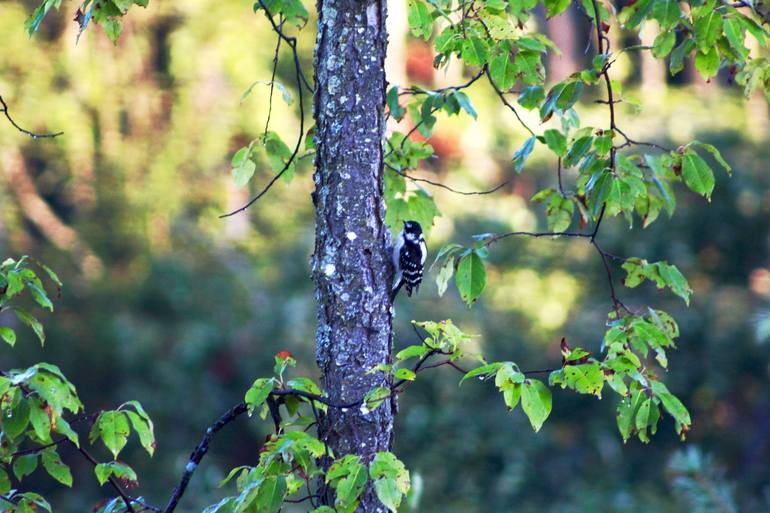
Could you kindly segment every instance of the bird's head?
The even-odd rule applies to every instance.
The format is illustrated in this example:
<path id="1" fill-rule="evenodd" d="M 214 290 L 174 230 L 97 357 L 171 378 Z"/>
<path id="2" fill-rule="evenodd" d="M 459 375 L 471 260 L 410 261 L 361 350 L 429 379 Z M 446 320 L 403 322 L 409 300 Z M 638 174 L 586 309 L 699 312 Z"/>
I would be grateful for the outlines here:
<path id="1" fill-rule="evenodd" d="M 421 226 L 418 222 L 414 221 L 404 221 L 404 233 L 418 235 L 422 234 L 422 230 Z"/>

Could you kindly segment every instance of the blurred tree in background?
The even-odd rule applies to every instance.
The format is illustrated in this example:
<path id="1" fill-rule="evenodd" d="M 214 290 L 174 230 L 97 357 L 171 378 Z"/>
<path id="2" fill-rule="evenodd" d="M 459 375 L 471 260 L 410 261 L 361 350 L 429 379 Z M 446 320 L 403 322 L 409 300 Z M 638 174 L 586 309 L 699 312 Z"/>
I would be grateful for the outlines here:
<path id="1" fill-rule="evenodd" d="M 155 2 L 127 17 L 117 46 L 97 31 L 86 31 L 74 46 L 78 28 L 65 13 L 51 14 L 31 41 L 23 31 L 32 2 L 0 1 L 0 91 L 17 119 L 39 131 L 62 130 L 66 134 L 51 141 L 32 140 L 3 124 L 0 129 L 0 255 L 34 254 L 68 278 L 56 315 L 46 320 L 49 341 L 44 351 L 28 342 L 0 354 L 4 368 L 26 366 L 43 359 L 57 363 L 77 386 L 84 402 L 96 408 L 139 397 L 162 435 L 153 461 L 139 454 L 139 444 L 131 443 L 127 455 L 141 477 L 142 495 L 162 498 L 175 483 L 192 447 L 222 406 L 237 401 L 256 375 L 269 373 L 274 353 L 289 349 L 313 375 L 314 306 L 307 264 L 313 243 L 310 159 L 298 162 L 297 177 L 288 185 L 279 182 L 255 209 L 223 220 L 217 216 L 245 204 L 253 190 L 233 186 L 229 157 L 263 129 L 268 112 L 262 94 L 243 95 L 251 87 L 264 89 L 273 69 L 270 27 L 252 14 L 248 4 L 196 0 L 182 3 Z M 770 179 L 765 168 L 770 157 L 768 104 L 757 93 L 745 101 L 727 70 L 705 83 L 688 62 L 683 73 L 671 79 L 664 65 L 640 52 L 625 52 L 613 67 L 614 76 L 643 107 L 617 106 L 637 138 L 674 146 L 696 139 L 716 145 L 736 171 L 731 179 L 719 175 L 711 204 L 694 195 L 679 195 L 677 215 L 629 235 L 622 219 L 606 220 L 603 245 L 608 251 L 673 262 L 689 277 L 694 293 L 690 308 L 652 288 L 641 288 L 629 306 L 642 306 L 651 298 L 678 319 L 682 333 L 667 382 L 689 407 L 695 421 L 685 446 L 664 429 L 654 444 L 622 443 L 611 421 L 614 402 L 559 392 L 551 421 L 535 436 L 524 416 L 507 414 L 494 388 L 470 383 L 457 390 L 456 377 L 440 371 L 414 384 L 403 398 L 395 450 L 413 472 L 411 511 L 538 511 L 571 512 L 767 511 L 770 507 L 770 398 L 770 349 L 768 342 L 770 283 Z M 395 333 L 408 334 L 408 320 L 453 318 L 491 359 L 509 358 L 547 367 L 559 359 L 558 340 L 562 335 L 598 351 L 608 304 L 603 268 L 586 245 L 566 240 L 519 239 L 497 248 L 490 257 L 488 291 L 470 313 L 455 293 L 436 299 L 431 275 L 417 299 L 400 303 Z M 468 90 L 481 120 L 443 118 L 430 140 L 438 156 L 422 167 L 420 175 L 461 189 L 486 189 L 515 176 L 501 191 L 471 200 L 439 188 L 431 190 L 441 211 L 428 242 L 432 249 L 477 233 L 535 229 L 546 221 L 528 201 L 534 192 L 554 184 L 552 164 L 546 149 L 538 146 L 519 177 L 510 157 L 528 138 L 499 107 L 493 92 L 475 85 Z M 460 66 L 435 72 L 430 47 L 407 33 L 406 8 L 396 3 L 390 7 L 389 81 L 401 85 L 417 83 L 436 88 L 469 78 Z M 255 423 L 237 423 L 219 436 L 186 499 L 191 512 L 222 495 L 216 486 L 232 466 L 253 463 L 265 435 Z M 543 12 L 532 22 L 558 44 L 562 53 L 547 60 L 549 80 L 558 81 L 591 63 L 584 50 L 590 25 L 576 8 L 548 21 Z M 35 486 L 61 511 L 86 511 L 101 495 L 95 483 L 62 492 L 38 470 Z M 272 113 L 272 130 L 293 134 L 299 126 L 292 106 L 276 101 Z M 276 74 L 294 99 L 291 59 L 284 58 Z M 309 34 L 299 37 L 300 58 L 309 69 L 313 39 Z M 606 116 L 606 108 L 585 104 L 580 113 L 586 123 Z M 76 474 L 92 471 L 62 450 Z M 650 44 L 657 36 L 645 27 L 640 40 L 623 44 Z M 269 179 L 268 165 L 258 167 L 256 179 Z M 608 37 L 621 40 L 629 35 L 612 30 Z M 413 342 L 396 338 L 397 348 Z"/>

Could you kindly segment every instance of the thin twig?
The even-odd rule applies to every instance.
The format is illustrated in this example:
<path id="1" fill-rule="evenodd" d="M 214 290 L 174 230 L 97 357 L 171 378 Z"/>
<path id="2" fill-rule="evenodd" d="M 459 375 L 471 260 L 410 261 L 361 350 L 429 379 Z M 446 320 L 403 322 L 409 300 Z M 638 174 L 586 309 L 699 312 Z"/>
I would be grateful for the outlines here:
<path id="1" fill-rule="evenodd" d="M 427 183 L 430 185 L 442 188 L 456 194 L 463 195 L 486 195 L 491 194 L 499 190 L 511 182 L 511 180 L 507 180 L 501 183 L 492 189 L 480 191 L 464 191 L 458 190 L 444 184 L 424 178 L 414 177 L 385 162 L 385 166 L 401 176 L 414 182 L 420 182 Z"/>
<path id="2" fill-rule="evenodd" d="M 270 84 L 269 95 L 267 119 L 265 124 L 264 135 L 267 136 L 267 135 L 272 113 L 273 97 L 275 86 L 275 81 L 279 59 L 279 54 L 282 41 L 282 37 L 277 38 L 273 61 L 273 66 Z M 283 15 L 280 15 L 279 22 L 279 27 L 283 26 Z"/>
<path id="3" fill-rule="evenodd" d="M 229 217 L 244 211 L 259 200 L 263 196 L 267 193 L 276 182 L 291 166 L 299 152 L 304 133 L 304 122 L 305 120 L 303 90 L 303 76 L 296 46 L 297 41 L 295 37 L 286 36 L 281 29 L 276 23 L 272 15 L 262 0 L 258 0 L 259 4 L 263 8 L 270 23 L 280 39 L 282 39 L 288 44 L 292 51 L 295 68 L 295 72 L 297 89 L 298 94 L 299 120 L 300 125 L 299 132 L 294 150 L 281 170 L 276 174 L 273 177 L 261 191 L 245 205 L 231 212 L 218 216 L 221 218 Z"/>
<path id="4" fill-rule="evenodd" d="M 512 111 L 519 122 L 533 137 L 535 134 L 531 128 L 525 123 L 514 106 L 508 101 L 503 92 L 498 86 L 492 77 L 490 72 L 486 64 L 483 68 L 490 84 L 491 84 L 501 101 L 508 109 Z"/>
<path id="5" fill-rule="evenodd" d="M 589 238 L 593 235 L 591 234 L 580 232 L 539 232 L 518 231 L 514 232 L 510 232 L 494 236 L 487 240 L 484 245 L 488 247 L 492 244 L 502 239 L 514 236 L 527 236 L 536 238 L 545 237 L 561 237 L 584 238 Z"/>
<path id="6" fill-rule="evenodd" d="M 2 110 L 1 110 L 12 126 L 22 133 L 29 136 L 34 139 L 43 138 L 54 138 L 63 134 L 65 132 L 61 131 L 54 133 L 36 133 L 28 130 L 22 127 L 16 123 L 14 119 L 10 116 L 8 106 L 0 94 L 0 105 L 2 105 Z"/>

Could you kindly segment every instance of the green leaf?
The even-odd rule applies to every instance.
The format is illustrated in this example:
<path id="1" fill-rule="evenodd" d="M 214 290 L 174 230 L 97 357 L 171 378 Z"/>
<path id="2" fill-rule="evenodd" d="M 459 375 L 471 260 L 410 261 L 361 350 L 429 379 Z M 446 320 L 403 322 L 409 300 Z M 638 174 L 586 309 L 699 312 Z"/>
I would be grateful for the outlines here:
<path id="1" fill-rule="evenodd" d="M 682 157 L 682 175 L 687 186 L 695 192 L 702 195 L 708 199 L 710 199 L 715 183 L 713 172 L 706 162 L 696 153 L 692 150 L 688 148 Z"/>
<path id="2" fill-rule="evenodd" d="M 286 478 L 282 475 L 277 476 L 270 476 L 266 477 L 259 487 L 256 498 L 254 503 L 256 507 L 255 511 L 262 513 L 276 513 L 280 510 L 287 490 Z"/>
<path id="3" fill-rule="evenodd" d="M 544 0 L 544 4 L 546 8 L 547 12 L 547 18 L 551 18 L 560 14 L 568 8 L 570 4 L 570 0 Z"/>
<path id="4" fill-rule="evenodd" d="M 432 31 L 433 19 L 430 14 L 427 7 L 423 1 L 419 0 L 410 0 L 408 4 L 407 19 L 410 30 L 413 36 L 427 40 L 430 38 Z"/>
<path id="5" fill-rule="evenodd" d="M 612 147 L 613 141 L 614 131 L 610 130 L 611 131 L 606 131 L 597 136 L 593 141 L 593 146 L 597 154 L 602 157 L 606 157 L 610 152 Z"/>
<path id="6" fill-rule="evenodd" d="M 245 90 L 241 97 L 240 103 L 243 103 L 251 93 L 256 85 L 263 85 L 272 86 L 276 88 L 280 91 L 283 101 L 288 105 L 292 105 L 294 100 L 290 92 L 283 83 L 276 80 L 272 81 L 264 81 L 258 80 L 251 83 L 249 87 Z"/>
<path id="7" fill-rule="evenodd" d="M 300 28 L 306 24 L 309 15 L 301 0 L 263 0 L 263 2 L 271 13 L 272 17 L 282 13 L 287 22 Z M 254 13 L 261 8 L 261 2 L 256 2 L 253 6 Z"/>
<path id="8" fill-rule="evenodd" d="M 41 456 L 43 466 L 50 476 L 65 486 L 71 487 L 73 481 L 71 472 L 69 467 L 62 462 L 58 453 L 55 447 L 50 447 L 42 451 Z"/>
<path id="9" fill-rule="evenodd" d="M 437 274 L 436 282 L 437 286 L 437 290 L 439 297 L 443 296 L 447 288 L 449 280 L 450 280 L 454 272 L 454 261 L 452 258 L 448 258 Z"/>
<path id="10" fill-rule="evenodd" d="M 336 490 L 335 506 L 339 509 L 346 510 L 358 504 L 358 499 L 365 489 L 368 479 L 368 473 L 367 469 L 360 461 L 360 457 L 355 455 L 346 455 L 341 459 L 334 462 L 327 472 L 326 478 L 326 482 L 331 484 Z"/>
<path id="11" fill-rule="evenodd" d="M 403 379 L 409 381 L 414 381 L 416 376 L 415 372 L 409 369 L 405 368 L 398 368 L 394 374 L 394 378 L 399 379 Z"/>
<path id="12" fill-rule="evenodd" d="M 715 45 L 722 31 L 722 18 L 720 12 L 714 9 L 708 9 L 703 15 L 694 20 L 695 33 L 697 46 L 702 52 L 707 50 Z"/>
<path id="13" fill-rule="evenodd" d="M 109 479 L 112 476 L 125 483 L 134 485 L 135 486 L 138 481 L 135 471 L 129 466 L 121 462 L 113 461 L 113 462 L 97 464 L 94 469 L 98 481 L 100 485 L 104 485 Z"/>
<path id="14" fill-rule="evenodd" d="M 398 99 L 398 86 L 393 86 L 388 90 L 387 97 L 387 103 L 390 115 L 397 121 L 401 121 L 406 113 L 405 109 L 399 104 Z"/>
<path id="15" fill-rule="evenodd" d="M 619 404 L 617 410 L 617 420 L 618 428 L 625 443 L 630 438 L 634 424 L 635 416 L 640 398 L 644 395 L 644 391 L 639 391 L 633 398 L 628 396 L 623 398 Z"/>
<path id="16" fill-rule="evenodd" d="M 16 334 L 14 330 L 8 327 L 0 326 L 0 338 L 13 347 L 16 341 Z"/>
<path id="17" fill-rule="evenodd" d="M 53 304 L 44 290 L 36 284 L 28 280 L 26 286 L 35 301 L 42 307 L 47 309 L 52 312 L 53 310 Z"/>
<path id="18" fill-rule="evenodd" d="M 462 49 L 462 58 L 466 64 L 471 65 L 480 66 L 486 64 L 489 57 L 488 43 L 483 39 L 476 36 L 471 36 L 463 42 Z"/>
<path id="19" fill-rule="evenodd" d="M 536 85 L 541 84 L 544 80 L 544 69 L 541 60 L 542 56 L 539 52 L 535 52 L 526 50 L 520 50 L 516 55 L 514 59 L 514 64 L 516 69 L 516 73 L 523 83 L 529 85 Z"/>
<path id="20" fill-rule="evenodd" d="M 550 377 L 550 382 L 552 385 L 559 384 L 564 388 L 568 387 L 582 394 L 591 394 L 601 398 L 601 393 L 604 383 L 604 375 L 599 363 L 595 361 L 591 363 L 572 365 L 566 365 L 561 369 L 552 373 Z"/>
<path id="21" fill-rule="evenodd" d="M 478 253 L 474 250 L 461 258 L 459 262 L 455 278 L 455 283 L 462 299 L 464 300 L 469 307 L 473 304 L 480 295 L 484 289 L 486 284 L 486 271 L 482 260 Z"/>
<path id="22" fill-rule="evenodd" d="M 572 107 L 579 99 L 582 93 L 584 86 L 582 82 L 575 80 L 571 80 L 564 83 L 564 87 L 560 92 L 556 100 L 556 106 L 562 110 L 566 110 Z"/>
<path id="23" fill-rule="evenodd" d="M 465 374 L 461 380 L 460 384 L 464 383 L 466 380 L 478 377 L 483 380 L 488 379 L 496 374 L 503 364 L 500 362 L 493 362 L 473 369 Z"/>
<path id="24" fill-rule="evenodd" d="M 544 137 L 546 144 L 557 156 L 562 157 L 564 156 L 567 150 L 567 143 L 566 138 L 559 130 L 553 129 L 549 129 L 544 132 Z"/>
<path id="25" fill-rule="evenodd" d="M 252 415 L 255 410 L 265 402 L 273 389 L 274 382 L 273 378 L 258 378 L 252 385 L 245 395 L 245 401 L 247 405 L 249 415 Z"/>
<path id="26" fill-rule="evenodd" d="M 528 379 L 521 385 L 521 399 L 522 409 L 529 419 L 534 430 L 538 432 L 551 412 L 552 404 L 551 392 L 540 380 Z"/>
<path id="27" fill-rule="evenodd" d="M 40 341 L 41 345 L 44 345 L 45 339 L 45 334 L 44 329 L 42 325 L 35 317 L 23 310 L 16 308 L 15 307 L 14 312 L 17 318 L 23 323 L 32 329 Z"/>
<path id="28" fill-rule="evenodd" d="M 543 87 L 539 85 L 524 88 L 521 92 L 518 99 L 518 103 L 527 110 L 538 108 L 545 98 L 545 93 Z"/>
<path id="29" fill-rule="evenodd" d="M 526 160 L 533 150 L 537 139 L 534 135 L 525 141 L 525 142 L 519 150 L 514 154 L 512 159 L 516 172 L 519 173 L 523 170 L 524 164 Z"/>
<path id="30" fill-rule="evenodd" d="M 663 59 L 671 52 L 676 42 L 676 35 L 673 30 L 669 30 L 660 33 L 656 38 L 653 45 L 652 54 L 657 59 Z"/>
<path id="31" fill-rule="evenodd" d="M 722 30 L 730 45 L 742 59 L 746 59 L 749 55 L 749 51 L 746 47 L 744 42 L 745 38 L 745 33 L 744 28 L 740 21 L 732 17 L 726 17 L 722 19 Z"/>
<path id="32" fill-rule="evenodd" d="M 9 439 L 14 439 L 21 435 L 30 423 L 30 414 L 31 410 L 30 405 L 33 401 L 18 400 L 14 406 L 5 408 L 2 414 L 2 431 Z M 21 397 L 21 391 L 18 390 L 14 393 Z M 9 393 L 9 398 L 14 396 Z"/>
<path id="33" fill-rule="evenodd" d="M 236 497 L 226 497 L 217 503 L 213 505 L 209 506 L 203 510 L 203 513 L 233 513 L 236 500 Z"/>
<path id="34" fill-rule="evenodd" d="M 401 361 L 416 357 L 421 357 L 429 351 L 427 347 L 423 345 L 411 345 L 400 351 L 395 356 L 396 360 Z"/>
<path id="35" fill-rule="evenodd" d="M 293 153 L 276 132 L 269 131 L 260 136 L 259 140 L 265 149 L 268 162 L 272 170 L 276 173 L 282 173 L 281 176 L 284 181 L 289 182 L 293 179 L 296 167 L 293 158 Z"/>
<path id="36" fill-rule="evenodd" d="M 126 411 L 127 414 L 135 432 L 136 432 L 139 437 L 142 446 L 151 457 L 154 453 L 156 445 L 152 422 L 143 418 L 137 413 L 133 411 Z"/>
<path id="37" fill-rule="evenodd" d="M 78 448 L 80 447 L 78 434 L 72 429 L 70 425 L 63 417 L 59 417 L 56 422 L 55 431 L 58 433 L 63 435 Z"/>
<path id="38" fill-rule="evenodd" d="M 658 21 L 662 29 L 668 29 L 678 24 L 680 18 L 681 12 L 678 0 L 652 0 L 652 17 Z"/>
<path id="39" fill-rule="evenodd" d="M 706 53 L 699 52 L 696 54 L 695 63 L 696 68 L 699 73 L 705 80 L 709 80 L 717 75 L 720 63 L 719 51 L 718 51 L 716 46 L 707 48 Z"/>
<path id="40" fill-rule="evenodd" d="M 468 114 L 476 120 L 478 116 L 471 102 L 469 97 L 462 91 L 456 90 L 452 92 L 452 96 L 458 103 L 463 110 Z"/>
<path id="41" fill-rule="evenodd" d="M 651 11 L 654 0 L 638 0 L 634 2 L 627 3 L 618 16 L 619 20 L 624 27 L 628 29 L 632 29 L 638 26 L 641 22 L 645 20 Z"/>
<path id="42" fill-rule="evenodd" d="M 40 400 L 36 396 L 28 399 L 30 405 L 29 412 L 29 418 L 36 436 L 43 442 L 49 442 L 50 440 L 51 420 L 47 411 L 43 407 Z"/>
<path id="43" fill-rule="evenodd" d="M 37 468 L 38 462 L 38 454 L 33 453 L 31 454 L 21 455 L 16 458 L 13 464 L 13 472 L 17 480 L 21 481 L 26 476 L 31 474 Z"/>
<path id="44" fill-rule="evenodd" d="M 397 459 L 392 453 L 386 452 L 378 452 L 372 461 L 369 468 L 370 476 L 374 482 L 374 486 L 375 492 L 378 498 L 391 512 L 396 513 L 403 497 L 404 497 L 409 490 L 410 486 L 410 479 L 409 474 L 402 462 Z"/>
<path id="45" fill-rule="evenodd" d="M 95 439 L 94 433 L 95 429 L 105 445 L 116 458 L 127 442 L 128 436 L 130 432 L 129 422 L 125 413 L 121 411 L 105 411 L 100 414 L 95 423 L 91 433 L 91 438 Z"/>
<path id="46" fill-rule="evenodd" d="M 697 141 L 694 141 L 689 144 L 692 146 L 697 146 L 709 152 L 713 157 L 722 167 L 728 175 L 732 175 L 732 168 L 726 161 L 716 147 L 710 144 Z"/>
<path id="47" fill-rule="evenodd" d="M 687 409 L 681 401 L 669 391 L 663 383 L 656 381 L 652 381 L 652 390 L 654 395 L 659 398 L 665 409 L 676 421 L 677 432 L 683 437 L 691 424 L 691 418 Z"/>
<path id="48" fill-rule="evenodd" d="M 508 51 L 504 51 L 493 58 L 489 66 L 489 69 L 492 79 L 499 89 L 505 92 L 510 90 L 516 82 L 516 68 L 514 64 L 511 60 L 510 55 Z"/>
<path id="49" fill-rule="evenodd" d="M 7 494 L 11 489 L 11 484 L 10 479 L 6 471 L 0 466 L 0 494 Z M 15 507 L 13 511 L 18 511 Z M 28 512 L 23 512 L 26 513 Z"/>
<path id="50" fill-rule="evenodd" d="M 370 390 L 364 397 L 365 408 L 369 411 L 372 411 L 379 407 L 383 403 L 386 398 L 390 397 L 391 393 L 390 388 L 383 386 L 379 386 Z"/>
<path id="51" fill-rule="evenodd" d="M 532 202 L 547 202 L 546 214 L 548 223 L 549 230 L 555 232 L 562 232 L 566 230 L 571 223 L 574 211 L 575 205 L 572 199 L 563 197 L 553 188 L 548 188 L 539 192 L 532 197 Z"/>
<path id="52" fill-rule="evenodd" d="M 690 38 L 686 38 L 672 52 L 669 66 L 671 75 L 674 75 L 684 69 L 684 60 L 695 47 L 695 42 Z"/>
<path id="53" fill-rule="evenodd" d="M 103 30 L 112 43 L 116 44 L 122 32 L 122 24 L 118 19 L 112 18 L 105 20 L 102 24 Z"/>
<path id="54" fill-rule="evenodd" d="M 593 137 L 589 135 L 590 136 L 584 136 L 579 138 L 574 141 L 563 161 L 564 167 L 571 167 L 575 165 L 587 154 L 591 147 L 593 141 Z"/>

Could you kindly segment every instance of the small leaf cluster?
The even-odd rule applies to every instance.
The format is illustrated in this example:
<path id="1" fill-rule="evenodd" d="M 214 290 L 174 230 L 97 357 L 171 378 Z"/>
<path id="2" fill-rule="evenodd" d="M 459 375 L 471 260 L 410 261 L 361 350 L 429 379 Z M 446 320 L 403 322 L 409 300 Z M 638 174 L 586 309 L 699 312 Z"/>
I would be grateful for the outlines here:
<path id="1" fill-rule="evenodd" d="M 386 223 L 395 232 L 400 231 L 402 222 L 406 220 L 415 220 L 419 222 L 427 234 L 440 213 L 431 194 L 415 182 L 412 189 L 407 188 L 407 172 L 418 169 L 422 162 L 434 156 L 434 149 L 429 143 L 412 139 L 412 135 L 416 130 L 423 138 L 428 139 L 432 136 L 433 128 L 437 120 L 436 113 L 442 112 L 448 115 L 459 115 L 462 111 L 476 119 L 477 114 L 467 94 L 459 88 L 449 88 L 441 90 L 432 90 L 416 87 L 401 91 L 397 85 L 388 89 L 387 98 L 388 115 L 397 121 L 401 122 L 408 113 L 415 127 L 406 134 L 398 131 L 393 132 L 386 141 L 387 151 L 385 156 L 384 197 L 387 208 L 386 213 Z M 405 108 L 400 105 L 399 97 L 403 95 L 410 95 L 413 99 Z"/>
<path id="2" fill-rule="evenodd" d="M 276 431 L 261 448 L 259 463 L 255 466 L 242 466 L 233 468 L 220 487 L 234 480 L 237 494 L 225 498 L 204 510 L 205 513 L 277 513 L 287 500 L 309 500 L 315 512 L 353 513 L 359 505 L 360 498 L 370 483 L 381 502 L 395 513 L 409 487 L 409 473 L 401 462 L 390 452 L 377 452 L 368 463 L 359 455 L 351 454 L 336 456 L 331 449 L 308 430 L 311 425 L 317 425 L 319 412 L 331 407 L 318 385 L 307 377 L 291 378 L 285 376 L 287 370 L 296 366 L 296 360 L 287 352 L 280 352 L 275 357 L 274 375 L 269 378 L 258 378 L 245 394 L 245 402 L 250 415 L 258 411 L 263 420 L 270 416 L 276 424 Z M 390 389 L 373 388 L 361 404 L 362 410 L 368 405 L 374 410 L 390 393 Z M 311 493 L 311 483 L 324 483 L 318 493 Z M 333 506 L 323 503 L 322 497 L 333 496 Z M 302 405 L 311 407 L 311 413 L 303 412 Z M 302 494 L 307 496 L 303 499 L 294 499 Z"/>
<path id="3" fill-rule="evenodd" d="M 436 280 L 439 296 L 443 295 L 447 288 L 450 279 L 455 275 L 455 284 L 462 300 L 470 307 L 479 298 L 486 286 L 487 278 L 484 260 L 488 255 L 488 251 L 482 240 L 478 240 L 473 246 L 467 248 L 457 244 L 450 244 L 441 249 L 437 255 L 431 267 L 439 264 L 439 270 Z"/>
<path id="4" fill-rule="evenodd" d="M 292 157 L 293 153 L 291 150 L 276 132 L 268 130 L 247 145 L 236 151 L 231 160 L 232 173 L 235 184 L 239 187 L 245 186 L 254 175 L 258 165 L 266 160 L 269 167 L 275 174 L 281 173 L 281 178 L 289 184 L 293 179 L 296 171 L 296 163 Z"/>
<path id="5" fill-rule="evenodd" d="M 635 433 L 642 442 L 648 442 L 650 434 L 655 434 L 662 409 L 674 419 L 676 431 L 683 439 L 691 424 L 691 419 L 685 406 L 656 377 L 647 358 L 654 352 L 656 362 L 664 369 L 667 365 L 665 349 L 674 347 L 674 340 L 678 335 L 678 328 L 672 318 L 664 312 L 650 309 L 648 315 L 640 316 L 628 315 L 612 322 L 604 338 L 603 347 L 604 357 L 599 361 L 581 347 L 571 348 L 563 338 L 561 343 L 562 367 L 550 372 L 548 384 L 601 398 L 605 383 L 621 397 L 617 412 L 617 426 L 625 442 Z M 461 383 L 474 378 L 484 381 L 494 379 L 495 385 L 499 390 L 508 409 L 512 410 L 520 403 L 535 432 L 540 430 L 552 410 L 552 393 L 542 381 L 530 377 L 515 362 L 505 361 L 482 364 L 464 374 Z"/>
<path id="6" fill-rule="evenodd" d="M 43 271 L 57 287 L 57 291 L 60 291 L 62 284 L 57 275 L 46 265 L 33 260 L 26 255 L 17 260 L 10 258 L 6 259 L 0 266 L 0 312 L 7 310 L 12 310 L 19 321 L 32 329 L 42 345 L 45 341 L 45 334 L 43 326 L 37 318 L 30 313 L 28 309 L 22 308 L 16 305 L 18 299 L 25 292 L 31 297 L 38 306 L 53 312 L 54 306 L 40 278 L 29 265 L 33 263 Z M 11 326 L 0 326 L 0 339 L 13 347 L 17 339 L 16 331 Z M 13 299 L 15 304 L 10 304 Z"/>
<path id="7" fill-rule="evenodd" d="M 72 486 L 73 478 L 69 465 L 63 462 L 59 454 L 61 444 L 70 444 L 85 454 L 77 429 L 77 425 L 92 423 L 88 437 L 91 444 L 100 440 L 113 456 L 113 461 L 101 463 L 91 458 L 98 483 L 104 484 L 113 477 L 126 486 L 134 486 L 137 481 L 136 473 L 126 464 L 115 459 L 126 444 L 132 427 L 142 445 L 151 456 L 156 448 L 152 421 L 138 401 L 129 401 L 115 410 L 86 415 L 76 389 L 57 366 L 49 363 L 39 363 L 25 369 L 13 369 L 0 372 L 0 492 L 2 496 L 4 511 L 27 513 L 40 510 L 51 511 L 49 503 L 40 495 L 11 489 L 11 473 L 19 483 L 40 467 L 61 485 Z M 42 282 L 29 264 L 41 268 L 59 289 L 62 285 L 57 275 L 47 266 L 28 257 L 23 257 L 18 260 L 6 259 L 0 267 L 0 310 L 13 310 L 18 320 L 31 327 L 42 343 L 45 339 L 43 327 L 39 320 L 16 304 L 26 294 L 41 307 L 53 312 L 53 304 Z M 16 340 L 16 332 L 10 327 L 0 325 L 0 333 L 4 341 L 13 346 Z M 123 499 L 119 496 L 99 511 L 122 511 L 125 506 Z M 113 504 L 112 509 L 106 509 L 109 504 Z"/>
<path id="8" fill-rule="evenodd" d="M 78 8 L 75 14 L 75 20 L 79 26 L 78 39 L 91 22 L 101 25 L 104 32 L 113 43 L 117 43 L 122 31 L 122 18 L 132 6 L 137 5 L 143 7 L 148 7 L 149 0 L 85 0 Z M 52 8 L 59 9 L 61 5 L 61 0 L 42 0 L 25 23 L 25 28 L 30 37 L 38 30 L 43 20 Z"/>
<path id="9" fill-rule="evenodd" d="M 301 0 L 259 0 L 253 4 L 253 9 L 255 13 L 260 10 L 267 10 L 273 16 L 283 16 L 286 22 L 297 27 L 302 28 L 308 22 L 309 14 Z"/>
<path id="10" fill-rule="evenodd" d="M 766 45 L 770 34 L 760 23 L 756 14 L 737 9 L 735 5 L 714 0 L 694 0 L 689 2 L 689 9 L 683 9 L 679 2 L 671 0 L 659 1 L 641 0 L 626 6 L 618 15 L 618 19 L 626 29 L 636 29 L 644 20 L 656 20 L 661 30 L 655 40 L 651 50 L 655 58 L 662 59 L 670 56 L 669 68 L 672 75 L 684 70 L 684 60 L 694 54 L 695 68 L 706 81 L 713 78 L 721 68 L 727 67 L 748 95 L 757 87 L 761 87 L 770 99 L 770 76 L 767 71 L 767 59 L 763 57 L 758 59 L 749 59 L 749 51 L 746 45 L 746 36 L 751 35 L 761 47 Z"/>
<path id="11" fill-rule="evenodd" d="M 650 263 L 643 259 L 635 258 L 627 258 L 623 264 L 622 267 L 627 273 L 624 283 L 626 287 L 633 288 L 646 280 L 654 282 L 659 289 L 666 287 L 670 288 L 673 293 L 680 297 L 689 305 L 690 296 L 692 291 L 686 279 L 682 274 L 677 267 L 666 262 L 658 262 Z"/>

